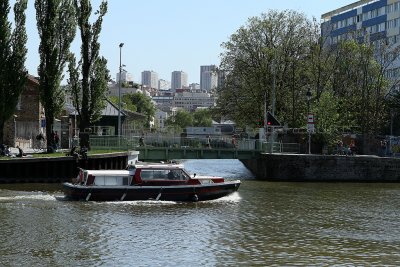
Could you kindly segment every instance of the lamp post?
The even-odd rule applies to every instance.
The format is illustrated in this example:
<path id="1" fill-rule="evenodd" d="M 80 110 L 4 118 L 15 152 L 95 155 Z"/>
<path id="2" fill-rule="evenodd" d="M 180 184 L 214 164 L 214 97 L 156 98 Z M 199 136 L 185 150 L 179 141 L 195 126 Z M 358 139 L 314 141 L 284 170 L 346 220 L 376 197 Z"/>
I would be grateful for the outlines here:
<path id="1" fill-rule="evenodd" d="M 118 134 L 120 137 L 121 133 L 121 97 L 121 80 L 122 62 L 122 48 L 124 44 L 125 43 L 121 43 L 119 44 L 120 52 L 120 57 L 119 74 L 119 79 L 118 84 L 119 82 L 118 93 Z"/>
<path id="2" fill-rule="evenodd" d="M 307 122 L 308 140 L 308 154 L 311 154 L 311 129 L 312 128 L 308 127 L 309 121 L 310 106 L 310 103 L 312 95 L 312 94 L 309 87 L 308 90 L 306 94 L 307 102 Z"/>
<path id="3" fill-rule="evenodd" d="M 14 114 L 13 118 L 14 126 L 14 146 L 16 146 L 16 142 L 17 132 L 16 134 L 17 129 L 16 122 L 17 124 L 16 119 L 16 118 L 19 116 Z"/>

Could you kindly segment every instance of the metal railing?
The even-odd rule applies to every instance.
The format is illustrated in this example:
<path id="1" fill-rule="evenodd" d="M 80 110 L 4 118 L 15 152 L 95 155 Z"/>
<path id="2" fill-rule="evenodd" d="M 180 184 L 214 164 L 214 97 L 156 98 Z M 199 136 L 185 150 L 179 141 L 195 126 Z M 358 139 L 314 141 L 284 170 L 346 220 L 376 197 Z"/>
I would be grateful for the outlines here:
<path id="1" fill-rule="evenodd" d="M 179 137 L 175 136 L 161 136 L 145 136 L 142 140 L 142 136 L 121 137 L 123 136 L 90 136 L 90 145 L 92 149 L 111 150 L 125 150 L 147 148 L 161 148 L 184 149 L 204 149 L 227 150 L 256 151 L 270 153 L 300 153 L 300 144 L 296 143 L 267 142 L 254 139 L 241 139 L 237 140 L 229 137 L 213 138 L 209 140 L 205 138 Z"/>

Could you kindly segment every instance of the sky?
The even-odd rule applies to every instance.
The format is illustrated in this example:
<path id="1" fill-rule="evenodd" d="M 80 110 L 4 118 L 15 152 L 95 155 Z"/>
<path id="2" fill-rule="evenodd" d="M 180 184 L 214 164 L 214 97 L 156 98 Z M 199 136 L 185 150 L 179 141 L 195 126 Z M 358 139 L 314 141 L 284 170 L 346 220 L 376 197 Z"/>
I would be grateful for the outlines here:
<path id="1" fill-rule="evenodd" d="M 221 44 L 229 39 L 241 26 L 245 26 L 249 18 L 271 10 L 293 10 L 303 13 L 308 17 L 320 19 L 321 15 L 335 9 L 354 2 L 353 0 L 286 0 L 282 1 L 272 0 L 133 0 L 108 0 L 108 12 L 104 18 L 100 41 L 101 49 L 100 54 L 107 59 L 111 77 L 115 79 L 120 63 L 120 51 L 119 44 L 124 43 L 121 52 L 122 64 L 126 65 L 125 70 L 132 74 L 135 82 L 141 82 L 141 72 L 145 70 L 152 70 L 158 73 L 159 79 L 170 81 L 172 71 L 183 71 L 188 73 L 188 83 L 200 83 L 200 65 L 220 65 L 220 54 L 224 51 Z M 39 39 L 36 24 L 36 16 L 34 6 L 34 0 L 29 0 L 27 14 L 28 53 L 26 64 L 29 73 L 36 76 L 39 63 L 39 57 L 38 53 Z M 80 36 L 78 32 L 71 47 L 72 52 L 78 57 L 80 52 Z M 97 9 L 102 0 L 92 0 L 93 11 Z M 16 0 L 10 0 L 12 5 Z M 65 78 L 63 83 L 67 83 Z"/>

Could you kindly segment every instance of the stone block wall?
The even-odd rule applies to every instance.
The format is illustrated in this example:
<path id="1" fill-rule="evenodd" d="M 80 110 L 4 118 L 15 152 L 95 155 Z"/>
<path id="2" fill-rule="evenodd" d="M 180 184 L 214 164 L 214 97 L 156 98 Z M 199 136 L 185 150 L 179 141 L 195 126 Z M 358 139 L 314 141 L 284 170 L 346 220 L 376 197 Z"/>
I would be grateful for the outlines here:
<path id="1" fill-rule="evenodd" d="M 298 181 L 321 182 L 400 182 L 400 159 L 396 158 L 383 158 L 375 156 L 345 156 L 325 155 L 263 154 L 260 159 L 252 160 L 242 160 L 246 167 L 249 168 L 258 179 L 272 181 L 286 181 L 291 182 Z"/>

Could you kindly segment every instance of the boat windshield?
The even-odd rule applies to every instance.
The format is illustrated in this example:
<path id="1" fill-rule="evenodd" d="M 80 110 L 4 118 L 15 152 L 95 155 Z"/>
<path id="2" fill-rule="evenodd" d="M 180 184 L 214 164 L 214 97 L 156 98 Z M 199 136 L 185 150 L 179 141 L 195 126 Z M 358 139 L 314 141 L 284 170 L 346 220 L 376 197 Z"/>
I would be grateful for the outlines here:
<path id="1" fill-rule="evenodd" d="M 144 180 L 188 180 L 189 178 L 186 174 L 186 173 L 181 170 L 177 169 L 171 170 L 150 170 L 142 169 L 141 172 L 141 179 Z"/>

